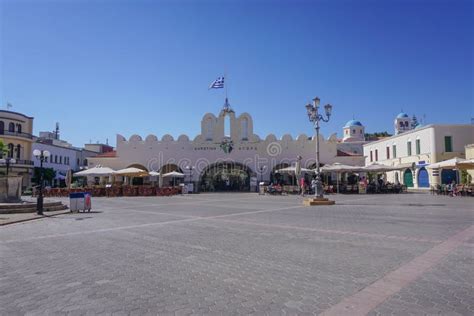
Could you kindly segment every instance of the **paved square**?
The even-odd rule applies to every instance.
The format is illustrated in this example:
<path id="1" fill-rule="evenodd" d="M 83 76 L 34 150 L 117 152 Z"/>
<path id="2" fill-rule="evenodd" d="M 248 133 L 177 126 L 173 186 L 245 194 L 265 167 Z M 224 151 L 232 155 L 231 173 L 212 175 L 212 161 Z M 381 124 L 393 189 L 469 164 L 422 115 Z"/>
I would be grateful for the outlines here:
<path id="1" fill-rule="evenodd" d="M 93 198 L 94 212 L 62 215 L 24 223 L 0 227 L 0 315 L 41 314 L 122 314 L 126 315 L 163 314 L 269 314 L 381 315 L 434 314 L 474 315 L 474 220 L 473 199 L 415 194 L 393 195 L 350 195 L 333 197 L 338 203 L 334 206 L 302 207 L 302 198 L 293 196 L 276 197 L 251 194 L 201 194 L 190 196 L 117 198 Z"/>

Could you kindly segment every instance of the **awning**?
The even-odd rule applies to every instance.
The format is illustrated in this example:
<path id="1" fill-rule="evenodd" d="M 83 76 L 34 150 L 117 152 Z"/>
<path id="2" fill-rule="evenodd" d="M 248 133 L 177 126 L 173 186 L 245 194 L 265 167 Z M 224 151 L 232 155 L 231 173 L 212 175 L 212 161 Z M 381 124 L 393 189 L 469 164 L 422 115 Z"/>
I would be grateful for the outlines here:
<path id="1" fill-rule="evenodd" d="M 454 157 L 454 158 L 429 165 L 427 168 L 434 169 L 470 169 L 474 167 L 474 162 L 471 162 L 471 160 L 461 159 L 463 158 Z"/>

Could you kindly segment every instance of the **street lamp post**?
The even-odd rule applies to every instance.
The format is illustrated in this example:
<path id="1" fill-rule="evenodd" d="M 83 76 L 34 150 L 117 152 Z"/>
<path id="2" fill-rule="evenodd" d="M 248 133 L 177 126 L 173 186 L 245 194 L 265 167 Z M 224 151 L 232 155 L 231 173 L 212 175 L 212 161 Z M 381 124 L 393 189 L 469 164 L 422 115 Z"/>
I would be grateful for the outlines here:
<path id="1" fill-rule="evenodd" d="M 43 215 L 43 182 L 44 174 L 43 163 L 49 156 L 50 158 L 50 152 L 46 150 L 42 150 L 34 149 L 33 154 L 36 158 L 40 160 L 40 166 L 39 193 L 37 199 L 37 214 L 39 215 Z"/>
<path id="2" fill-rule="evenodd" d="M 6 158 L 4 158 L 0 159 L 0 163 L 5 164 L 6 168 L 6 176 L 10 175 L 9 174 L 10 165 L 16 163 L 16 160 L 14 158 L 8 157 Z"/>
<path id="3" fill-rule="evenodd" d="M 196 168 L 193 166 L 186 166 L 186 169 L 189 170 L 190 173 L 189 184 L 193 183 L 193 177 L 192 179 L 193 174 L 193 170 Z M 194 184 L 193 186 L 193 193 L 194 191 Z"/>
<path id="4" fill-rule="evenodd" d="M 306 104 L 307 114 L 310 122 L 312 122 L 316 131 L 316 177 L 315 198 L 319 199 L 323 199 L 323 189 L 321 180 L 320 167 L 319 133 L 320 125 L 320 121 L 328 122 L 330 118 L 332 110 L 332 105 L 328 104 L 324 106 L 325 113 L 327 118 L 326 118 L 321 114 L 319 114 L 319 110 L 320 100 L 317 96 L 313 100 L 313 104 Z"/>

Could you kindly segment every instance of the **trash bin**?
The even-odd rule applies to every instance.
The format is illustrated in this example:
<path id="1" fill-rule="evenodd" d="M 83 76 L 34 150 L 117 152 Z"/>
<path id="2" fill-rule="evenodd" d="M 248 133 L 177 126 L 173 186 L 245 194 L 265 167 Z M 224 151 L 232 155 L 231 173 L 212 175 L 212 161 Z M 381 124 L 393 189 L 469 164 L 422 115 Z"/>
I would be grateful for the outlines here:
<path id="1" fill-rule="evenodd" d="M 91 209 L 91 194 L 88 192 L 78 192 L 74 193 L 70 193 L 70 210 L 71 212 L 76 211 L 86 211 L 86 209 L 89 213 Z"/>

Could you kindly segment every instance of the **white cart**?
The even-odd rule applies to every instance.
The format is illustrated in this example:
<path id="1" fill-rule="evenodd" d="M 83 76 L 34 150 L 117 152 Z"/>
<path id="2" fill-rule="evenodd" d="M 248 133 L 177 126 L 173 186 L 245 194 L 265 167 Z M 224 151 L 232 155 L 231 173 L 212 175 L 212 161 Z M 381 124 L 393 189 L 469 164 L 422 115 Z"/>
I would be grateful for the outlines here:
<path id="1" fill-rule="evenodd" d="M 76 211 L 86 211 L 86 209 L 89 213 L 91 209 L 91 194 L 87 192 L 78 192 L 74 193 L 70 193 L 70 210 L 71 212 Z"/>

